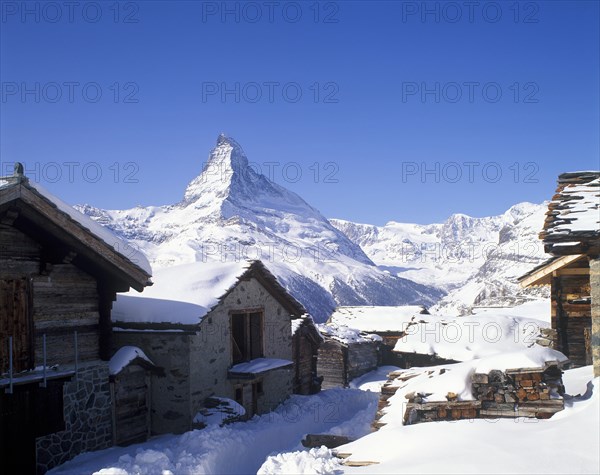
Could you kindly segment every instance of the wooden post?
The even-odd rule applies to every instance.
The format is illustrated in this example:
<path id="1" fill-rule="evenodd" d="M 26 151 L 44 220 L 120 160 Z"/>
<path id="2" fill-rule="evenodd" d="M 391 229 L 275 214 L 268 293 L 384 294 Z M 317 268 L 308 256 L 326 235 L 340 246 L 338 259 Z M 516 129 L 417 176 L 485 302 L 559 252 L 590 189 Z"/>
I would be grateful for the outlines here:
<path id="1" fill-rule="evenodd" d="M 46 374 L 47 357 L 46 334 L 44 333 L 42 338 L 43 342 L 43 381 L 40 385 L 40 387 L 45 388 L 47 388 L 47 372 Z"/>
<path id="2" fill-rule="evenodd" d="M 567 333 L 569 324 L 568 319 L 568 315 L 566 315 L 563 306 L 563 297 L 561 277 L 552 277 L 552 286 L 555 290 L 556 308 L 556 323 L 557 327 L 556 329 L 558 333 L 557 338 L 559 347 L 557 349 L 568 357 L 569 357 L 569 341 Z"/>
<path id="3" fill-rule="evenodd" d="M 9 348 L 9 387 L 7 391 L 5 391 L 9 394 L 13 394 L 13 337 L 9 336 L 8 342 Z"/>
<path id="4" fill-rule="evenodd" d="M 74 349 L 75 355 L 74 353 L 75 363 L 75 380 L 78 381 L 78 336 L 77 331 L 74 331 Z"/>
<path id="5" fill-rule="evenodd" d="M 98 288 L 99 300 L 99 358 L 105 361 L 108 361 L 112 355 L 111 340 L 112 333 L 111 322 L 112 303 L 116 298 L 116 292 L 104 286 L 99 284 Z"/>

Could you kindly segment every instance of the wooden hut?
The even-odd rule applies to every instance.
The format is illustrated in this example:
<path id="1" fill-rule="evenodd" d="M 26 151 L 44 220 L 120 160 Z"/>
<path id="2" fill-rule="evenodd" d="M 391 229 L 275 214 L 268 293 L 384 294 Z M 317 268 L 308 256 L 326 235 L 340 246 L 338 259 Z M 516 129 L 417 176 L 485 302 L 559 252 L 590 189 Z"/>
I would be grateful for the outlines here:
<path id="1" fill-rule="evenodd" d="M 595 375 L 600 376 L 600 172 L 575 172 L 560 175 L 558 179 L 558 188 L 549 205 L 543 229 L 540 234 L 546 252 L 550 253 L 553 257 L 520 278 L 520 282 L 523 287 L 546 285 L 551 286 L 551 298 L 552 306 L 551 323 L 554 334 L 553 347 L 567 355 L 575 366 L 593 364 Z"/>
<path id="2" fill-rule="evenodd" d="M 110 357 L 111 307 L 117 293 L 133 288 L 140 291 L 150 283 L 150 267 L 146 259 L 117 237 L 23 176 L 19 163 L 14 176 L 0 179 L 0 473 L 41 473 L 83 452 L 112 446 L 111 398 L 109 388 L 108 361 Z M 125 249 L 133 251 L 129 256 L 119 252 Z"/>
<path id="3" fill-rule="evenodd" d="M 380 362 L 380 346 L 381 338 L 376 335 L 362 333 L 355 329 L 333 324 L 328 324 L 318 326 L 325 340 L 318 349 L 317 368 L 317 373 L 322 379 L 321 388 L 326 389 L 337 387 L 347 387 L 352 380 L 364 374 L 377 368 Z"/>
<path id="4" fill-rule="evenodd" d="M 315 393 L 319 391 L 321 386 L 321 379 L 317 374 L 317 368 L 318 350 L 323 341 L 322 337 L 315 325 L 312 317 L 306 315 L 301 318 L 292 320 L 292 335 L 293 357 L 295 365 L 295 370 L 294 393 L 306 395 Z"/>
<path id="5" fill-rule="evenodd" d="M 329 324 L 346 326 L 351 328 L 355 328 L 364 333 L 377 335 L 382 339 L 381 350 L 381 364 L 387 365 L 404 366 L 403 356 L 394 351 L 397 340 L 402 338 L 411 322 L 420 315 L 429 315 L 427 308 L 418 304 L 410 306 L 348 306 L 338 307 L 328 320 Z"/>
<path id="6" fill-rule="evenodd" d="M 151 434 L 151 374 L 163 375 L 162 369 L 157 367 L 145 354 L 141 349 L 131 346 L 126 346 L 119 349 L 111 359 L 109 363 L 110 377 L 110 387 L 112 399 L 113 431 L 114 444 L 124 446 L 145 441 Z"/>

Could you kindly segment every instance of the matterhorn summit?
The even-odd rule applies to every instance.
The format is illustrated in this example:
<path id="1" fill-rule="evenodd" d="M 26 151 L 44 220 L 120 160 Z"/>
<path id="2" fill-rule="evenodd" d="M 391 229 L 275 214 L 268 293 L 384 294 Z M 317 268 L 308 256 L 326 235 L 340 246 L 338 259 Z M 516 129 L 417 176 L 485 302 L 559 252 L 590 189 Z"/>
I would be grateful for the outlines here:
<path id="1" fill-rule="evenodd" d="M 212 150 L 206 163 L 200 175 L 192 180 L 186 189 L 184 197 L 184 202 L 189 203 L 196 200 L 210 191 L 219 192 L 225 197 L 232 184 L 240 184 L 244 179 L 243 175 L 248 174 L 253 171 L 249 166 L 248 160 L 242 148 L 234 139 L 230 138 L 221 133 L 218 138 L 216 147 Z M 249 175 L 244 178 L 251 179 L 257 179 L 255 172 L 252 176 Z"/>
<path id="2" fill-rule="evenodd" d="M 370 305 L 433 304 L 443 293 L 435 288 L 395 276 L 374 265 L 361 248 L 335 227 L 318 211 L 297 195 L 259 173 L 253 168 L 242 148 L 233 138 L 220 134 L 199 176 L 191 180 L 185 191 L 183 201 L 172 205 L 140 207 L 128 210 L 102 210 L 85 205 L 77 208 L 132 242 L 146 253 L 154 269 L 194 263 L 201 265 L 209 261 L 231 262 L 246 259 L 260 259 L 313 315 L 318 320 L 324 320 L 336 305 Z"/>

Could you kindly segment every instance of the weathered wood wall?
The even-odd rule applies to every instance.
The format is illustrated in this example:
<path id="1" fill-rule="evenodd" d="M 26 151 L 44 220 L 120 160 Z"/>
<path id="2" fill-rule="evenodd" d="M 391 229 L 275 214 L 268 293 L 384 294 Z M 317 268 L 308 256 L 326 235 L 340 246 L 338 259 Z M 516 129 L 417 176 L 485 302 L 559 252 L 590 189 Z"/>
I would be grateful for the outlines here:
<path id="1" fill-rule="evenodd" d="M 366 342 L 362 343 L 350 344 L 347 350 L 347 383 L 360 376 L 376 368 L 378 364 L 379 356 L 379 343 L 375 342 Z"/>
<path id="2" fill-rule="evenodd" d="M 354 343 L 347 346 L 335 340 L 326 340 L 319 348 L 318 353 L 317 374 L 323 377 L 322 389 L 327 389 L 335 387 L 344 387 L 348 385 L 352 379 L 356 378 L 376 368 L 379 362 L 379 342 L 374 342 Z"/>
<path id="3" fill-rule="evenodd" d="M 591 364 L 590 334 L 591 330 L 591 305 L 589 301 L 591 291 L 589 273 L 580 275 L 559 275 L 552 278 L 552 290 L 551 325 L 557 332 L 554 347 L 565 354 L 575 366 L 580 366 Z M 587 260 L 583 259 L 577 262 L 578 268 L 586 269 Z"/>
<path id="4" fill-rule="evenodd" d="M 311 342 L 308 336 L 301 329 L 295 333 L 293 337 L 294 355 L 294 359 L 296 366 L 296 376 L 295 393 L 307 395 L 311 393 L 313 382 L 313 378 L 316 376 L 315 371 L 314 361 L 317 356 L 317 350 Z"/>
<path id="5" fill-rule="evenodd" d="M 100 299 L 96 279 L 81 270 L 67 259 L 60 263 L 49 264 L 44 254 L 49 252 L 27 235 L 11 226 L 0 224 L 0 280 L 27 279 L 31 286 L 31 298 L 35 355 L 35 366 L 42 365 L 42 335 L 46 333 L 47 343 L 47 361 L 49 365 L 74 363 L 74 332 L 78 331 L 79 361 L 84 362 L 99 358 L 99 313 Z M 8 314 L 8 308 L 0 308 L 3 318 Z M 7 345 L 7 341 L 1 341 L 0 345 Z"/>
<path id="6" fill-rule="evenodd" d="M 323 377 L 322 385 L 322 389 L 328 389 L 338 387 L 344 387 L 347 383 L 346 361 L 347 355 L 345 346 L 334 340 L 326 340 L 320 347 L 318 351 L 317 374 Z"/>

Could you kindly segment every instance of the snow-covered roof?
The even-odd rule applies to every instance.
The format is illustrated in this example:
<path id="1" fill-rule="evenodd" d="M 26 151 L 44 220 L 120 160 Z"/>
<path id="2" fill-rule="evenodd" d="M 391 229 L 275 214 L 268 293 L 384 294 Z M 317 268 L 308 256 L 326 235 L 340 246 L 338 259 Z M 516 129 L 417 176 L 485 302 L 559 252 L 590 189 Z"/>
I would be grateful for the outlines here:
<path id="1" fill-rule="evenodd" d="M 294 336 L 299 331 L 306 332 L 310 332 L 319 343 L 323 338 L 313 319 L 311 315 L 306 314 L 299 318 L 292 319 L 291 331 L 291 335 Z"/>
<path id="2" fill-rule="evenodd" d="M 258 374 L 267 372 L 276 369 L 288 366 L 293 365 L 293 361 L 284 359 L 266 358 L 257 358 L 252 360 L 234 365 L 229 369 L 229 373 L 242 374 Z"/>
<path id="3" fill-rule="evenodd" d="M 356 306 L 338 307 L 330 317 L 328 323 L 357 329 L 362 332 L 397 332 L 402 331 L 406 328 L 406 324 L 416 315 L 420 315 L 427 312 L 424 306 L 413 305 L 411 306 Z"/>
<path id="4" fill-rule="evenodd" d="M 133 346 L 125 346 L 120 348 L 110 360 L 109 363 L 109 371 L 110 375 L 115 375 L 119 373 L 128 365 L 136 359 L 140 359 L 154 366 L 154 364 L 139 347 Z"/>
<path id="5" fill-rule="evenodd" d="M 394 351 L 405 353 L 413 353 L 436 356 L 448 360 L 463 361 L 507 354 L 528 349 L 537 346 L 535 342 L 542 328 L 547 327 L 548 323 L 525 315 L 519 316 L 514 315 L 511 309 L 488 309 L 479 314 L 460 317 L 448 317 L 424 315 L 420 315 L 405 327 L 403 336 L 397 340 Z"/>
<path id="6" fill-rule="evenodd" d="M 157 270 L 153 276 L 154 284 L 142 294 L 132 292 L 118 295 L 112 311 L 112 321 L 122 323 L 165 323 L 187 325 L 196 325 L 225 297 L 241 278 L 248 274 L 256 275 L 258 273 L 270 277 L 274 286 L 277 280 L 264 266 L 260 261 L 251 261 L 241 260 L 237 262 L 223 262 L 217 261 L 192 263 Z M 298 306 L 297 312 L 303 315 L 304 309 L 286 292 L 287 299 Z M 278 285 L 277 292 L 284 293 L 284 289 Z"/>
<path id="7" fill-rule="evenodd" d="M 125 240 L 121 238 L 108 229 L 104 227 L 78 211 L 51 193 L 42 186 L 29 180 L 25 177 L 21 176 L 13 176 L 9 177 L 0 177 L 0 191 L 4 192 L 7 199 L 11 199 L 9 192 L 9 188 L 22 186 L 30 190 L 50 204 L 80 227 L 87 231 L 107 245 L 114 251 L 145 272 L 148 276 L 152 276 L 152 269 L 145 255 Z"/>
<path id="8" fill-rule="evenodd" d="M 356 343 L 370 343 L 383 340 L 379 335 L 364 333 L 357 329 L 349 327 L 345 325 L 339 325 L 335 323 L 328 323 L 326 324 L 318 324 L 317 327 L 320 333 L 325 337 L 339 342 L 345 345 L 348 345 Z"/>
<path id="9" fill-rule="evenodd" d="M 582 242 L 597 242 L 600 238 L 600 171 L 577 172 L 566 173 L 559 176 L 556 193 L 549 205 L 543 231 L 539 234 L 544 241 L 547 252 L 562 254 L 578 253 L 579 247 Z"/>

